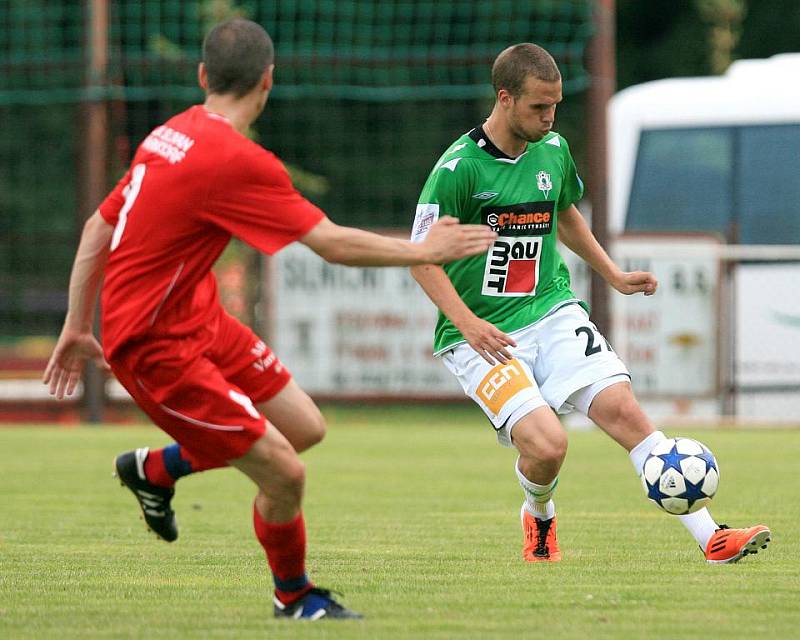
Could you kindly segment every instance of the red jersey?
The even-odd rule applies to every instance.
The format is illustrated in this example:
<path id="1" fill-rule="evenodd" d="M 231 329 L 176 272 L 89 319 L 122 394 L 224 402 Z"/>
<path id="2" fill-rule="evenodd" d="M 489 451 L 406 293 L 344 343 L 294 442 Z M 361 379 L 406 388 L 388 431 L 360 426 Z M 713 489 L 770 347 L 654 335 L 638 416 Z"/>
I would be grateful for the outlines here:
<path id="1" fill-rule="evenodd" d="M 196 105 L 156 128 L 139 146 L 129 170 L 99 207 L 100 214 L 114 228 L 102 292 L 102 330 L 105 355 L 110 359 L 125 343 L 145 337 L 179 337 L 191 335 L 208 325 L 221 307 L 211 267 L 234 235 L 259 250 L 270 255 L 306 234 L 324 217 L 323 212 L 301 196 L 292 185 L 286 170 L 277 157 L 237 132 L 225 118 Z"/>

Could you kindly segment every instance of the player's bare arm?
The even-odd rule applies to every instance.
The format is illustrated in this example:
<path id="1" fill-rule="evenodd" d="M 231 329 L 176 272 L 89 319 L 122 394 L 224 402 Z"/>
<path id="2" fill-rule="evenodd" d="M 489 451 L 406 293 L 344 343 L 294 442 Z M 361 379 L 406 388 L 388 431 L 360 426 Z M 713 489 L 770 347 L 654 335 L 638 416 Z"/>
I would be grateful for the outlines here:
<path id="1" fill-rule="evenodd" d="M 97 365 L 106 370 L 108 366 L 104 359 L 102 348 L 92 331 L 98 290 L 107 258 L 113 229 L 102 217 L 99 212 L 95 212 L 85 223 L 76 257 L 71 272 L 69 288 L 68 309 L 64 325 L 55 348 L 44 373 L 43 382 L 49 385 L 50 393 L 60 399 L 73 393 L 87 360 L 94 360 Z"/>
<path id="2" fill-rule="evenodd" d="M 568 208 L 558 213 L 558 237 L 566 246 L 580 257 L 610 285 L 620 292 L 627 295 L 642 292 L 646 295 L 653 295 L 657 288 L 657 281 L 652 273 L 640 271 L 626 272 L 620 270 L 596 239 L 576 206 L 572 205 Z"/>
<path id="3" fill-rule="evenodd" d="M 513 358 L 506 347 L 517 345 L 512 338 L 487 321 L 476 316 L 462 300 L 444 270 L 438 265 L 427 264 L 411 267 L 411 274 L 420 285 L 431 300 L 459 330 L 469 345 L 489 363 L 504 363 Z"/>
<path id="4" fill-rule="evenodd" d="M 354 266 L 403 266 L 428 263 L 437 264 L 450 262 L 468 256 L 485 252 L 497 236 L 484 225 L 461 225 L 456 218 L 446 217 L 436 222 L 431 228 L 425 240 L 420 243 L 389 237 L 363 230 L 337 225 L 326 217 L 299 240 L 328 262 Z"/>

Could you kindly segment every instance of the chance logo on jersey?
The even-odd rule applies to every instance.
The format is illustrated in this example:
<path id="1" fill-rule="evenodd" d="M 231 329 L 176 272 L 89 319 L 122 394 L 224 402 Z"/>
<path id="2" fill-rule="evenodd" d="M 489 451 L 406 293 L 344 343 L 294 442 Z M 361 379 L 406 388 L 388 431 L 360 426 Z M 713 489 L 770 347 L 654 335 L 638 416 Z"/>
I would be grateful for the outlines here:
<path id="1" fill-rule="evenodd" d="M 542 236 L 551 233 L 553 224 L 554 201 L 522 203 L 504 206 L 486 207 L 482 208 L 482 222 L 500 235 L 487 254 L 482 290 L 482 294 L 489 296 L 508 296 L 515 297 L 535 295 L 543 242 Z"/>

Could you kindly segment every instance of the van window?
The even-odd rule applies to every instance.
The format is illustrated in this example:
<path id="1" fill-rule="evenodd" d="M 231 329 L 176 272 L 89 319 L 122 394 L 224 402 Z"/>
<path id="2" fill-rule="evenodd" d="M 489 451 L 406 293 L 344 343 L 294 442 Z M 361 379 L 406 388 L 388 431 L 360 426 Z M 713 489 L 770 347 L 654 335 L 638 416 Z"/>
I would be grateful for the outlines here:
<path id="1" fill-rule="evenodd" d="M 626 230 L 637 231 L 679 232 L 692 231 L 717 233 L 730 241 L 748 244 L 784 244 L 800 242 L 800 124 L 730 127 L 666 129 L 642 131 L 626 219 Z"/>
<path id="2" fill-rule="evenodd" d="M 789 244 L 800 243 L 800 124 L 775 126 L 745 127 L 740 129 L 736 178 L 739 242 L 746 244 Z"/>
<path id="3" fill-rule="evenodd" d="M 636 231 L 680 231 L 693 230 L 726 234 L 732 202 L 732 165 L 733 149 L 731 129 L 671 129 L 642 131 L 625 228 Z"/>

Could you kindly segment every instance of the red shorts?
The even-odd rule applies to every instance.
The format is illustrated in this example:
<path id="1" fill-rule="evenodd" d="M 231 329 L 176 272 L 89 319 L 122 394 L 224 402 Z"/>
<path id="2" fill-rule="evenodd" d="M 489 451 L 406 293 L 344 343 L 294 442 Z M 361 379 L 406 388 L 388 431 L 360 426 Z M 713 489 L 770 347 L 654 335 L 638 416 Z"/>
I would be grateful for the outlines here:
<path id="1" fill-rule="evenodd" d="M 242 456 L 266 430 L 266 420 L 253 405 L 274 397 L 292 379 L 289 372 L 266 345 L 254 332 L 222 310 L 211 325 L 192 337 L 142 340 L 122 348 L 109 364 L 117 378 L 154 423 L 194 455 L 210 463 L 220 464 Z"/>

